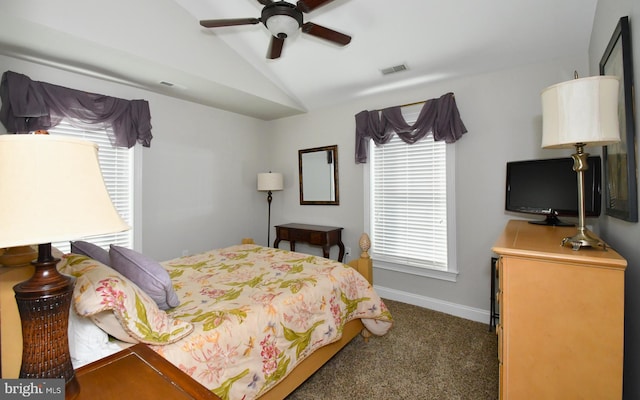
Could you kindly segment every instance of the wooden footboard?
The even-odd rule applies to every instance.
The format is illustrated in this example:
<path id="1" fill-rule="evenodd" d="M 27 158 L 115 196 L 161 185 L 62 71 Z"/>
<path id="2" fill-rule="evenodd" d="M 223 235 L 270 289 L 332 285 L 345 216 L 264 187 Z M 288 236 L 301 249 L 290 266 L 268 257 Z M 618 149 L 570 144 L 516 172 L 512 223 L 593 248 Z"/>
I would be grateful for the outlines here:
<path id="1" fill-rule="evenodd" d="M 359 246 L 361 250 L 361 253 L 359 258 L 349 262 L 348 263 L 351 267 L 355 269 L 369 281 L 372 285 L 373 283 L 372 261 L 367 251 L 370 249 L 370 241 L 369 236 L 365 233 L 363 233 L 360 238 L 359 242 Z"/>

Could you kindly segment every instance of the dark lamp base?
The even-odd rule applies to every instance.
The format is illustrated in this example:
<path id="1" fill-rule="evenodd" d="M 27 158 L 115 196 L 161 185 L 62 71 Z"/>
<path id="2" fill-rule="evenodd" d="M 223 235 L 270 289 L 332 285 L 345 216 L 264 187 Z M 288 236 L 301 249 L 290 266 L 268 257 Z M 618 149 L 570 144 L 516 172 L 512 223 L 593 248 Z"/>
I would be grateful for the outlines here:
<path id="1" fill-rule="evenodd" d="M 75 278 L 60 274 L 56 269 L 56 265 L 59 260 L 51 257 L 51 245 L 39 245 L 39 253 L 38 260 L 33 262 L 35 269 L 34 275 L 28 280 L 14 286 L 15 297 L 21 319 L 23 343 L 22 363 L 19 378 L 65 379 L 66 384 L 65 399 L 71 399 L 77 397 L 79 390 L 69 351 L 68 338 L 68 327 L 69 311 L 75 282 Z"/>

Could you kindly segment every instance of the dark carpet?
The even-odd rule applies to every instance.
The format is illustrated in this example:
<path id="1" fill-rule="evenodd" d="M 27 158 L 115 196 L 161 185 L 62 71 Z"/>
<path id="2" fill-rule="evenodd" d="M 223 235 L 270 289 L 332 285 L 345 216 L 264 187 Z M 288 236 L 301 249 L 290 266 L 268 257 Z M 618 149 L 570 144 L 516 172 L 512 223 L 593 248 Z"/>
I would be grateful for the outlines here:
<path id="1" fill-rule="evenodd" d="M 331 400 L 416 399 L 471 400 L 498 399 L 498 378 L 497 339 L 495 333 L 489 332 L 488 325 L 415 306 L 390 300 L 384 300 L 394 319 L 394 325 L 388 334 L 382 337 L 372 337 L 366 344 L 361 336 L 357 337 L 286 399 L 289 400 L 310 400 L 314 399 Z"/>

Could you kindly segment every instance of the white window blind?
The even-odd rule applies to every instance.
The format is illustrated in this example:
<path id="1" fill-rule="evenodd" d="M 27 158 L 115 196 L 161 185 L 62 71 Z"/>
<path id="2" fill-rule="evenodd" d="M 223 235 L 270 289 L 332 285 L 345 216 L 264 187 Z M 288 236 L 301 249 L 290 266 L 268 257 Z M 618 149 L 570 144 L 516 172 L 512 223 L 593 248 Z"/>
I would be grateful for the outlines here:
<path id="1" fill-rule="evenodd" d="M 447 179 L 446 144 L 442 142 L 435 142 L 431 135 L 411 145 L 405 143 L 395 134 L 390 142 L 381 146 L 371 145 L 370 158 L 370 226 L 372 238 L 372 252 L 377 259 L 399 264 L 446 271 L 448 267 L 447 212 Z M 405 118 L 409 124 L 414 123 L 419 111 L 419 107 L 405 113 Z"/>
<path id="2" fill-rule="evenodd" d="M 109 136 L 112 135 L 111 127 L 106 124 L 92 125 L 90 129 L 74 127 L 67 120 L 63 120 L 60 124 L 48 130 L 51 135 L 73 137 L 93 142 L 98 145 L 98 158 L 107 190 L 116 209 L 125 222 L 133 228 L 133 164 L 134 154 L 133 149 L 112 146 Z M 110 244 L 126 247 L 133 248 L 133 229 L 128 231 L 82 238 L 73 238 L 73 240 L 84 240 L 95 244 L 108 250 Z M 68 241 L 52 243 L 53 246 L 64 252 L 70 252 L 70 245 Z"/>

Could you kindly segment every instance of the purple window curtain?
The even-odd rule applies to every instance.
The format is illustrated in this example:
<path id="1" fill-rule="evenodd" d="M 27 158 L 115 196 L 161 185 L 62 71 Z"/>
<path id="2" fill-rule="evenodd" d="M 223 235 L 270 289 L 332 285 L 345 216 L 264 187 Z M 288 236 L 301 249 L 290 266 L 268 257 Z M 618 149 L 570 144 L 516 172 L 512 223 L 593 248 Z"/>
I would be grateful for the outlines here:
<path id="1" fill-rule="evenodd" d="M 25 75 L 6 70 L 0 83 L 0 99 L 2 103 L 0 110 L 0 121 L 9 132 L 24 133 L 37 130 L 46 130 L 57 125 L 65 117 L 69 118 L 70 123 L 81 128 L 92 124 L 106 123 L 112 126 L 114 135 L 111 139 L 114 146 L 131 148 L 138 142 L 148 148 L 152 140 L 149 105 L 146 100 L 128 100 L 71 89 L 43 82 L 33 81 Z"/>
<path id="2" fill-rule="evenodd" d="M 413 144 L 431 133 L 436 141 L 443 140 L 447 143 L 452 143 L 458 140 L 467 131 L 461 119 L 455 101 L 454 93 L 447 93 L 439 98 L 426 101 L 423 106 L 416 121 L 413 125 L 407 124 L 402 115 L 400 106 L 396 106 L 377 111 L 362 111 L 355 115 L 356 124 L 355 163 L 367 163 L 369 141 L 372 139 L 376 145 L 383 145 L 391 139 L 393 134 L 397 134 L 403 141 L 409 144 Z"/>

